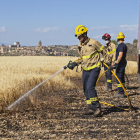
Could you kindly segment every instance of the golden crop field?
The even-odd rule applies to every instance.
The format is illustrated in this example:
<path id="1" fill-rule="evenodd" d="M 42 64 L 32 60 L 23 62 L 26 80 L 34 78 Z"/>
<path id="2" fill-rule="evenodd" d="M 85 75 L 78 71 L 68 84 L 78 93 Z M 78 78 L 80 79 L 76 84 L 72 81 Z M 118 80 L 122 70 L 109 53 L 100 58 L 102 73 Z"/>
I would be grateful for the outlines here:
<path id="1" fill-rule="evenodd" d="M 8 56 L 10 57 L 0 57 L 0 65 L 1 63 L 0 72 L 0 107 L 2 110 L 5 106 L 6 107 L 12 103 L 16 100 L 21 96 L 49 77 L 53 74 L 62 69 L 63 67 L 64 66 L 68 64 L 69 60 L 74 60 L 78 58 L 74 57 L 70 57 L 42 56 L 18 56 L 12 57 Z M 81 77 L 83 73 L 77 73 L 75 69 L 73 71 L 69 69 L 65 69 L 67 70 L 64 70 L 47 81 L 44 88 L 47 89 L 47 92 L 51 92 L 64 89 L 72 89 L 77 88 L 75 84 L 71 81 L 72 77 Z M 126 74 L 136 74 L 137 72 L 137 63 L 132 61 L 129 61 L 127 65 L 126 70 Z M 103 71 L 103 67 L 101 71 L 102 73 Z M 42 91 L 44 89 L 41 89 L 41 93 Z M 80 71 L 80 66 L 79 69 Z"/>

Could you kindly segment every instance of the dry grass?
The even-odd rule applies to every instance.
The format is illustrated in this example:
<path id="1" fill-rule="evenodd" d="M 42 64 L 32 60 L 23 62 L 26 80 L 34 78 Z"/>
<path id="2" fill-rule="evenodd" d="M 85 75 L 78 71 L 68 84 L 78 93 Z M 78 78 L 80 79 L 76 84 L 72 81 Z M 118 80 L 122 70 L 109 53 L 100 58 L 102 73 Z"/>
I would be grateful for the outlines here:
<path id="1" fill-rule="evenodd" d="M 128 61 L 127 64 L 125 71 L 126 74 L 128 75 L 133 74 L 137 74 L 138 69 L 137 62 L 135 61 Z"/>
<path id="2" fill-rule="evenodd" d="M 54 57 L 34 56 L 36 57 L 29 56 L 25 57 L 21 56 L 22 57 L 0 57 L 1 66 L 0 75 L 1 73 L 0 84 L 0 102 L 5 106 L 9 105 L 17 99 L 28 91 L 30 90 L 38 84 L 46 79 L 56 72 L 63 68 L 69 61 L 70 60 L 74 60 L 78 58 L 70 57 Z M 81 73 L 77 73 L 74 71 L 67 69 L 57 75 L 46 82 L 45 86 L 47 90 L 47 92 L 60 90 L 63 89 L 76 88 L 76 84 L 75 86 L 70 80 L 71 77 L 77 77 L 82 74 Z"/>
<path id="3" fill-rule="evenodd" d="M 125 69 L 125 74 L 129 75 L 136 74 L 137 74 L 138 66 L 137 67 L 137 62 L 135 61 L 127 61 L 127 65 Z M 105 70 L 102 68 L 101 71 L 101 73 Z M 115 70 L 114 69 L 114 71 L 115 71 Z"/>
<path id="4" fill-rule="evenodd" d="M 3 108 L 9 105 L 17 99 L 28 91 L 30 90 L 38 84 L 46 79 L 56 72 L 63 68 L 69 61 L 70 60 L 74 60 L 78 58 L 74 57 L 54 57 L 34 56 L 19 56 L 17 57 L 0 57 L 0 61 L 1 65 L 0 72 L 1 76 L 0 81 L 0 98 L 1 108 Z M 44 85 L 40 90 L 42 92 L 46 92 L 44 93 L 65 89 L 72 89 L 77 88 L 75 84 L 70 80 L 73 77 L 81 77 L 82 73 L 76 73 L 75 69 L 74 71 L 67 69 L 66 69 L 54 77 L 47 81 Z M 136 74 L 137 72 L 137 63 L 132 61 L 130 61 L 127 66 L 126 69 L 126 74 Z"/>

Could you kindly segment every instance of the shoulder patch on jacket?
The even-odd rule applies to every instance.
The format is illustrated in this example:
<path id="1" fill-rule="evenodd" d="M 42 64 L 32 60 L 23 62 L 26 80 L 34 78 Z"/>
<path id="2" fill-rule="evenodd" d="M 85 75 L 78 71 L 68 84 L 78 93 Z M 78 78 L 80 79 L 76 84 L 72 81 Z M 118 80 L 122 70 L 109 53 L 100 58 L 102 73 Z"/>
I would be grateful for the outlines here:
<path id="1" fill-rule="evenodd" d="M 93 44 L 89 44 L 89 47 L 93 46 L 91 45 Z"/>

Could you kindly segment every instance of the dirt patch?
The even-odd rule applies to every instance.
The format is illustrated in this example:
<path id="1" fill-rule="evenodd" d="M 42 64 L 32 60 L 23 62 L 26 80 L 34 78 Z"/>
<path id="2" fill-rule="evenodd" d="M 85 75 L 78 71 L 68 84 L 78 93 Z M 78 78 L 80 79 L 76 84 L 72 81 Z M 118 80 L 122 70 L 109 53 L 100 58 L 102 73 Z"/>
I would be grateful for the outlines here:
<path id="1" fill-rule="evenodd" d="M 129 82 L 129 89 L 127 89 L 127 94 L 128 92 L 133 108 L 129 111 L 125 111 L 108 106 L 102 104 L 102 116 L 95 118 L 91 115 L 82 115 L 86 107 L 85 97 L 84 96 L 82 86 L 82 79 L 78 78 L 71 79 L 71 82 L 74 82 L 78 87 L 78 89 L 71 90 L 67 91 L 59 91 L 52 93 L 51 92 L 46 95 L 45 93 L 39 96 L 37 104 L 20 112 L 4 112 L 0 114 L 0 138 L 15 139 L 67 139 L 73 140 L 80 139 L 95 139 L 102 140 L 103 138 L 108 139 L 116 139 L 114 140 L 123 139 L 139 139 L 140 135 L 140 101 L 139 86 L 137 78 L 138 75 L 128 76 Z M 129 107 L 127 98 L 121 99 L 113 99 L 113 95 L 117 93 L 117 88 L 115 78 L 113 78 L 113 93 L 104 92 L 105 86 L 105 77 L 102 77 L 98 84 L 97 89 L 98 96 L 100 100 L 106 102 L 114 104 L 123 107 Z"/>

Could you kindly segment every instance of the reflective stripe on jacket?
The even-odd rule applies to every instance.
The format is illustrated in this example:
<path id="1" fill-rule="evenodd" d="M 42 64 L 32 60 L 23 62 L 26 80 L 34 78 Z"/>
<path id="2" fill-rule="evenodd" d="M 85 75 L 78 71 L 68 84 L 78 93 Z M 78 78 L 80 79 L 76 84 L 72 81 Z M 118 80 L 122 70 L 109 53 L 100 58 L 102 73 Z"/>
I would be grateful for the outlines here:
<path id="1" fill-rule="evenodd" d="M 104 61 L 106 63 L 111 63 L 113 61 L 114 62 L 116 58 L 116 45 L 114 43 L 110 42 L 109 46 L 105 46 L 103 51 Z"/>
<path id="2" fill-rule="evenodd" d="M 78 52 L 80 57 L 83 58 L 77 63 L 81 64 L 83 69 L 87 71 L 93 69 L 97 67 L 100 67 L 101 64 L 100 57 L 99 53 L 102 52 L 102 51 L 104 47 L 102 44 L 95 40 L 90 38 L 87 38 L 89 39 L 85 42 L 81 44 L 82 43 L 79 43 L 78 48 Z"/>

